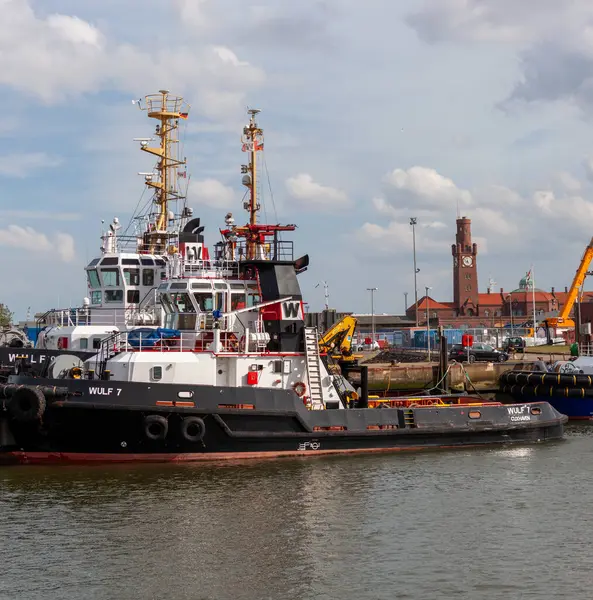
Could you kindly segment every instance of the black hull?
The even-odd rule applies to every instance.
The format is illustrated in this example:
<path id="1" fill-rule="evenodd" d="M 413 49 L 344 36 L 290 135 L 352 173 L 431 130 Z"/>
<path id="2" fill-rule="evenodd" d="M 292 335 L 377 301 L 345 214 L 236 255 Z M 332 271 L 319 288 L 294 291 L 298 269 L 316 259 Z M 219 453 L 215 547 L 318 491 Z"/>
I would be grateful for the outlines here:
<path id="1" fill-rule="evenodd" d="M 322 454 L 415 450 L 515 443 L 534 443 L 561 439 L 566 419 L 545 402 L 522 405 L 513 412 L 501 405 L 371 409 L 309 411 L 292 392 L 278 390 L 108 382 L 90 382 L 82 380 L 45 380 L 20 377 L 17 383 L 30 386 L 66 386 L 47 396 L 47 406 L 40 420 L 16 421 L 5 408 L 0 414 L 0 463 L 76 462 L 189 461 L 288 456 L 310 456 Z M 183 432 L 187 417 L 197 417 L 204 426 L 199 439 L 187 439 Z M 152 440 L 147 433 L 147 417 L 166 421 L 166 436 Z"/>

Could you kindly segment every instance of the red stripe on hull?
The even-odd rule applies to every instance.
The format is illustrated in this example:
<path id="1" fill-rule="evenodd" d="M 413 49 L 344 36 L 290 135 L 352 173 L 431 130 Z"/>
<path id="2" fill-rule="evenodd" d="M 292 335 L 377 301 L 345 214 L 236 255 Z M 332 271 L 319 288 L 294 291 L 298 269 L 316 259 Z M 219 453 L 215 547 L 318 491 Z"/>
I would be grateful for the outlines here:
<path id="1" fill-rule="evenodd" d="M 0 453 L 0 464 L 4 465 L 13 464 L 29 465 L 76 464 L 130 463 L 134 462 L 153 463 L 180 463 L 253 460 L 254 459 L 270 459 L 288 457 L 300 457 L 343 454 L 380 453 L 391 452 L 448 449 L 461 449 L 492 445 L 502 442 L 493 442 L 481 444 L 445 445 L 379 448 L 313 450 L 242 452 L 188 453 L 181 454 L 165 453 L 132 453 L 128 454 L 108 453 L 43 452 L 31 452 L 17 451 Z"/>

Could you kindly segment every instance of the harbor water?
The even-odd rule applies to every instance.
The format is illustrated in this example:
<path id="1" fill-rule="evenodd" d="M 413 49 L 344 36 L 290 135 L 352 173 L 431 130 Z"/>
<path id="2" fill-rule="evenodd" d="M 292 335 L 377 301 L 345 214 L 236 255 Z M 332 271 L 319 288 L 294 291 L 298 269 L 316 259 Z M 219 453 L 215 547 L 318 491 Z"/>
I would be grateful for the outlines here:
<path id="1" fill-rule="evenodd" d="M 569 426 L 566 441 L 540 446 L 281 460 L 214 465 L 74 467 L 13 467 L 0 469 L 0 596 L 1 600 L 97 599 L 251 600 L 308 599 L 489 599 L 544 599 L 562 596 L 575 600 L 592 598 L 593 582 L 589 549 L 593 533 L 593 470 L 593 428 Z"/>

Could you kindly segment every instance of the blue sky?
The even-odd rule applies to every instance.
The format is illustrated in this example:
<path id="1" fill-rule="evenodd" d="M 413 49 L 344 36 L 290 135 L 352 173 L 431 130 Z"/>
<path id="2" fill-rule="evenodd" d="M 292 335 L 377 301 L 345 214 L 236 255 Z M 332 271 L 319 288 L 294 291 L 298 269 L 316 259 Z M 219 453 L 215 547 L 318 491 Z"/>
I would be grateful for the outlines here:
<path id="1" fill-rule="evenodd" d="M 478 271 L 483 292 L 490 276 L 504 289 L 514 288 L 533 262 L 538 288 L 569 286 L 583 249 L 593 234 L 591 111 L 593 100 L 593 6 L 589 1 L 511 0 L 366 0 L 302 0 L 299 4 L 282 0 L 127 0 L 0 0 L 0 85 L 2 89 L 0 172 L 0 253 L 1 299 L 20 317 L 55 305 L 78 304 L 86 293 L 83 265 L 98 252 L 101 219 L 127 221 L 144 188 L 136 172 L 151 169 L 150 160 L 131 139 L 151 134 L 152 124 L 130 101 L 164 87 L 185 96 L 192 106 L 184 141 L 191 174 L 190 203 L 207 226 L 207 240 L 214 242 L 227 210 L 241 215 L 240 135 L 247 105 L 261 108 L 260 122 L 266 134 L 266 157 L 276 211 L 267 190 L 264 199 L 268 214 L 299 226 L 294 237 L 298 254 L 310 253 L 311 265 L 300 281 L 312 311 L 324 305 L 322 280 L 328 281 L 331 305 L 340 310 L 370 311 L 369 287 L 379 287 L 374 300 L 377 312 L 403 312 L 403 292 L 413 297 L 410 215 L 418 218 L 419 291 L 431 285 L 435 299 L 452 299 L 451 252 L 457 208 L 472 219 L 474 236 L 480 245 Z"/>

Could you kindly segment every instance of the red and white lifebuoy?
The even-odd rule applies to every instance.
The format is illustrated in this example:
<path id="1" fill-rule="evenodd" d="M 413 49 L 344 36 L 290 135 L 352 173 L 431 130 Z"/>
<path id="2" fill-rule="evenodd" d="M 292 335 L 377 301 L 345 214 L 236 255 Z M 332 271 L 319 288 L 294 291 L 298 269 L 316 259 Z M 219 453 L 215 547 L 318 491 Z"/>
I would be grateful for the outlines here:
<path id="1" fill-rule="evenodd" d="M 294 383 L 292 387 L 293 391 L 297 394 L 297 396 L 301 397 L 305 394 L 306 390 L 306 385 L 303 381 L 298 381 Z"/>

